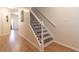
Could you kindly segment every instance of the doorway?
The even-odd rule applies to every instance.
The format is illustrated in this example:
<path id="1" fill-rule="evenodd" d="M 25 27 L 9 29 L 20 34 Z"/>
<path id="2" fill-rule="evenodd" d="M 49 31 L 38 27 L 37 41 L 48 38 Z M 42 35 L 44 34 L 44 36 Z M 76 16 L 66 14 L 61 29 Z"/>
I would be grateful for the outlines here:
<path id="1" fill-rule="evenodd" d="M 11 30 L 18 30 L 18 11 L 14 11 L 13 13 L 12 11 L 11 18 Z"/>
<path id="2" fill-rule="evenodd" d="M 18 30 L 18 16 L 14 15 L 16 16 L 13 15 L 11 21 L 11 30 Z"/>

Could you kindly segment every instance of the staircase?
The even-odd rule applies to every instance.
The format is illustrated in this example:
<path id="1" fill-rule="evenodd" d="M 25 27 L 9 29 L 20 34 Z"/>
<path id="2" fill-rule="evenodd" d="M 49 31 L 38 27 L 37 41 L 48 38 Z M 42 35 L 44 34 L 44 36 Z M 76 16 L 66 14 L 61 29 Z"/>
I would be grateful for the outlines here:
<path id="1" fill-rule="evenodd" d="M 40 24 L 40 22 L 31 14 L 30 14 L 32 18 L 31 20 L 30 18 L 30 24 L 34 32 L 38 39 L 41 45 L 41 40 L 43 35 L 44 44 L 48 43 L 49 41 L 53 40 L 52 36 L 50 34 L 47 29 L 46 29 L 44 25 Z M 43 34 L 42 32 L 43 29 Z"/>
<path id="2" fill-rule="evenodd" d="M 43 22 L 37 19 L 39 18 L 35 17 L 36 16 L 32 13 L 30 13 L 30 24 L 37 38 L 37 39 L 40 43 L 40 45 L 43 44 L 43 47 L 47 44 L 53 40 L 53 38 L 48 30 L 45 26 Z"/>

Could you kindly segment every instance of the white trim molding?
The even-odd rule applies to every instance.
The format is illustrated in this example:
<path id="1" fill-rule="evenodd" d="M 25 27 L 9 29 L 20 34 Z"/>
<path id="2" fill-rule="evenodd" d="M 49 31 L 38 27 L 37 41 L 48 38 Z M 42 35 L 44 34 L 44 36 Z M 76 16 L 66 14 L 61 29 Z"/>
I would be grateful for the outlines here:
<path id="1" fill-rule="evenodd" d="M 53 41 L 59 44 L 69 48 L 76 51 L 77 52 L 79 52 L 79 49 L 76 48 L 63 43 L 55 40 Z"/>

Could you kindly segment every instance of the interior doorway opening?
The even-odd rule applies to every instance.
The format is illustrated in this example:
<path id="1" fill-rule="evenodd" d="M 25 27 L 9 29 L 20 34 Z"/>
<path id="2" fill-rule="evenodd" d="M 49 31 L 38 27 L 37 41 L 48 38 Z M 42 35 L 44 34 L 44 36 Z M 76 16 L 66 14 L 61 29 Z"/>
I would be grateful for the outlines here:
<path id="1" fill-rule="evenodd" d="M 12 12 L 11 17 L 11 30 L 18 30 L 18 19 L 19 21 L 18 16 L 18 11 L 14 12 Z"/>

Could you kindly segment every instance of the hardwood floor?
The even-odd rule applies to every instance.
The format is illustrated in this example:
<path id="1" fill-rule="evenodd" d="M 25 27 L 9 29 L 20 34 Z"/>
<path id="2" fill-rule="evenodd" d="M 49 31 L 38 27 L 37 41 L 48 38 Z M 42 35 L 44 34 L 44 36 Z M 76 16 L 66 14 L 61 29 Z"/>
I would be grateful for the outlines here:
<path id="1" fill-rule="evenodd" d="M 14 33 L 9 35 L 11 36 L 4 36 L 0 38 L 0 51 L 3 52 L 34 52 L 38 51 L 36 48 L 27 41 L 22 37 L 20 36 L 16 33 L 11 32 Z"/>
<path id="2" fill-rule="evenodd" d="M 35 48 L 35 47 L 22 37 L 17 34 L 17 33 L 13 31 L 9 34 L 11 35 L 5 36 L 0 37 L 0 52 L 39 52 L 38 49 Z M 73 52 L 75 51 L 71 49 L 63 46 L 57 43 L 53 42 L 53 43 L 46 47 L 44 49 L 45 52 Z"/>
<path id="3" fill-rule="evenodd" d="M 45 46 L 45 50 L 44 48 L 45 52 L 74 52 L 76 51 L 69 48 L 63 46 L 55 42 L 53 42 L 53 43 L 46 47 Z"/>

